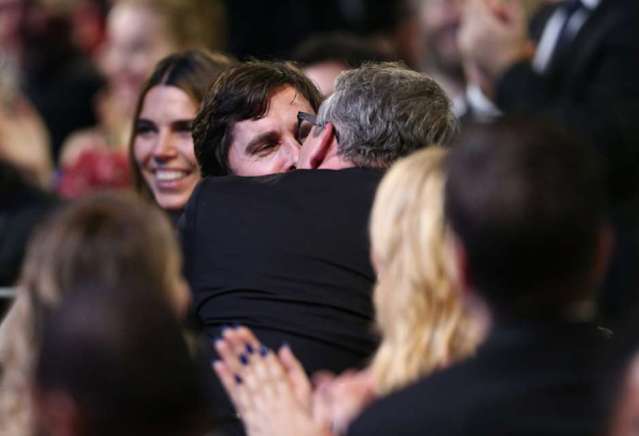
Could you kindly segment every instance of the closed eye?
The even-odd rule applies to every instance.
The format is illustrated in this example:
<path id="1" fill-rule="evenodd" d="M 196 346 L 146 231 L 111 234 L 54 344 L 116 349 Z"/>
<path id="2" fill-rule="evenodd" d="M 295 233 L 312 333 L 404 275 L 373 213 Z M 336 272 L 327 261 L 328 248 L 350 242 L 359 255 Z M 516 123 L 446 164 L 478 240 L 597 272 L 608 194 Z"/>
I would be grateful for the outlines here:
<path id="1" fill-rule="evenodd" d="M 274 151 L 279 144 L 279 135 L 275 132 L 267 132 L 267 133 L 259 135 L 255 138 L 247 145 L 246 150 L 246 154 L 254 156 L 264 157 L 268 155 Z"/>

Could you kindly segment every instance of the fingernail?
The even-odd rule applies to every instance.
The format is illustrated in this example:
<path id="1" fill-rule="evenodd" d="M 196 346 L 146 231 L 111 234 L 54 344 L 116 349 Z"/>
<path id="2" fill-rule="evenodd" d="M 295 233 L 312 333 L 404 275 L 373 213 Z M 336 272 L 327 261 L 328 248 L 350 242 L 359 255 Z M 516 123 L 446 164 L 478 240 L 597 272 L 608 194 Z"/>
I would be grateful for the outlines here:
<path id="1" fill-rule="evenodd" d="M 249 354 L 253 354 L 254 350 L 253 348 L 250 344 L 246 344 L 246 352 Z"/>
<path id="2" fill-rule="evenodd" d="M 244 354 L 241 354 L 239 358 L 240 362 L 244 365 L 248 365 L 249 361 L 247 356 L 243 353 Z"/>
<path id="3" fill-rule="evenodd" d="M 290 349 L 290 346 L 288 342 L 284 341 L 281 346 L 282 348 L 286 348 Z"/>
<path id="4" fill-rule="evenodd" d="M 264 357 L 269 353 L 269 349 L 265 346 L 263 344 L 260 348 L 260 354 L 263 358 Z"/>
<path id="5" fill-rule="evenodd" d="M 237 384 L 241 384 L 242 383 L 242 379 L 238 374 L 234 374 L 234 377 Z"/>
<path id="6" fill-rule="evenodd" d="M 240 324 L 237 322 L 233 322 L 232 325 L 233 328 L 236 329 L 240 327 Z"/>

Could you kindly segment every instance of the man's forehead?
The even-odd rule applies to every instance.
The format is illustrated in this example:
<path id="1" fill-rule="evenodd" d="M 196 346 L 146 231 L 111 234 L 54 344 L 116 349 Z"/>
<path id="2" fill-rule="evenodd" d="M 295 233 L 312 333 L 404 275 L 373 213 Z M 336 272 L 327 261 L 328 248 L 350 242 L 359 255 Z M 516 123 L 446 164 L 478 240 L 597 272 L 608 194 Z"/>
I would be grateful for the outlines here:
<path id="1" fill-rule="evenodd" d="M 266 113 L 261 117 L 257 119 L 250 119 L 239 121 L 234 125 L 234 136 L 239 140 L 238 135 L 250 134 L 252 136 L 270 131 L 290 130 L 295 129 L 297 121 L 297 115 L 299 111 L 315 113 L 307 99 L 301 93 L 289 86 L 287 86 L 277 91 L 271 95 Z"/>

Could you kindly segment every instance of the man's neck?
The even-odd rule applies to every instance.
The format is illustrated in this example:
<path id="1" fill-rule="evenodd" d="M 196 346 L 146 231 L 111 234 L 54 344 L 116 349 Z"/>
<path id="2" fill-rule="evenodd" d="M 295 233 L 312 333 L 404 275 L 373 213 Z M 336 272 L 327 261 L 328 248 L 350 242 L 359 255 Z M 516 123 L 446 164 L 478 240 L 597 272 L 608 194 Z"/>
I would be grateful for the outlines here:
<path id="1" fill-rule="evenodd" d="M 335 156 L 330 158 L 325 159 L 322 163 L 317 169 L 338 170 L 356 167 L 353 163 L 345 160 L 339 156 Z"/>

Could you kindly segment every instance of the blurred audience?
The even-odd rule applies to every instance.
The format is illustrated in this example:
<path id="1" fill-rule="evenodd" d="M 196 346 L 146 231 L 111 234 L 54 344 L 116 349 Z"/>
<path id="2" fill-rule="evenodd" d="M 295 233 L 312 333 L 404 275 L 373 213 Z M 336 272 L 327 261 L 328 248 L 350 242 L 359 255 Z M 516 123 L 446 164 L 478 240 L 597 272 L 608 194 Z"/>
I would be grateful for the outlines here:
<path id="1" fill-rule="evenodd" d="M 205 97 L 193 125 L 193 137 L 195 152 L 203 177 L 235 174 L 241 176 L 256 176 L 284 172 L 294 169 L 299 157 L 300 139 L 296 136 L 297 114 L 303 112 L 315 114 L 321 102 L 321 97 L 316 87 L 300 70 L 290 64 L 260 61 L 252 61 L 235 65 L 223 72 L 211 87 Z"/>
<path id="2" fill-rule="evenodd" d="M 53 170 L 53 163 L 51 155 L 49 136 L 46 126 L 37 112 L 24 96 L 19 94 L 0 78 L 0 159 L 9 162 L 15 166 L 29 182 L 43 189 L 48 189 L 52 180 Z"/>
<path id="3" fill-rule="evenodd" d="M 378 49 L 370 42 L 353 34 L 341 32 L 333 32 L 314 36 L 303 42 L 293 51 L 292 58 L 303 70 L 305 74 L 319 89 L 323 97 L 327 97 L 333 93 L 335 79 L 343 71 L 359 67 L 366 62 L 373 62 L 392 61 L 391 56 Z"/>
<path id="4" fill-rule="evenodd" d="M 639 129 L 634 121 L 639 115 L 639 44 L 639 3 L 632 0 L 564 0 L 543 8 L 533 20 L 533 35 L 528 34 L 522 6 L 519 2 L 489 3 L 479 0 L 468 0 L 460 42 L 466 61 L 474 64 L 484 90 L 503 112 L 547 117 L 564 126 L 573 129 L 595 145 L 604 163 L 611 215 L 618 241 L 609 274 L 603 286 L 607 292 L 602 294 L 602 316 L 609 321 L 622 318 L 627 310 L 639 304 L 639 275 L 635 266 L 639 260 L 639 147 Z"/>
<path id="5" fill-rule="evenodd" d="M 636 32 L 639 27 L 639 6 L 633 0 L 565 0 L 541 12 L 545 20 L 537 24 L 542 28 L 539 43 L 534 46 L 528 34 L 524 11 L 520 2 L 490 4 L 482 0 L 468 0 L 466 4 L 460 42 L 465 61 L 472 63 L 481 79 L 483 90 L 503 112 L 546 116 L 591 138 L 608 160 L 612 196 L 611 201 L 615 202 L 635 196 L 637 192 L 636 166 L 639 161 L 636 151 L 636 143 L 639 137 L 633 120 L 639 112 L 639 57 L 631 54 L 639 52 L 639 39 Z"/>
<path id="6" fill-rule="evenodd" d="M 0 434 L 29 435 L 33 428 L 33 411 L 28 400 L 34 368 L 35 351 L 39 345 L 36 332 L 43 321 L 43 309 L 49 310 L 58 306 L 64 297 L 83 286 L 95 286 L 104 289 L 152 289 L 164 298 L 182 317 L 186 312 L 189 298 L 185 283 L 180 273 L 181 257 L 169 222 L 157 208 L 125 195 L 104 194 L 72 204 L 52 216 L 31 241 L 18 286 L 16 301 L 0 327 Z"/>
<path id="7" fill-rule="evenodd" d="M 463 11 L 468 0 L 413 0 L 415 12 L 418 18 L 419 28 L 418 36 L 419 40 L 417 46 L 420 69 L 430 74 L 442 85 L 453 101 L 456 115 L 464 121 L 489 121 L 499 116 L 500 112 L 493 102 L 485 95 L 480 87 L 481 81 L 476 76 L 473 63 L 463 59 L 459 44 L 459 31 L 462 27 L 463 21 Z M 526 11 L 526 17 L 537 8 L 540 0 L 517 0 L 523 4 Z"/>
<path id="8" fill-rule="evenodd" d="M 395 160 L 429 144 L 443 143 L 454 134 L 456 125 L 449 101 L 440 87 L 428 77 L 393 64 L 371 64 L 345 72 L 338 77 L 335 93 L 322 103 L 317 117 L 305 112 L 298 113 L 299 125 L 296 130 L 287 114 L 285 127 L 300 132 L 285 141 L 303 141 L 298 162 L 292 162 L 299 168 L 318 171 L 297 171 L 257 178 L 235 177 L 205 177 L 195 190 L 185 210 L 181 228 L 187 278 L 192 288 L 195 311 L 210 338 L 218 337 L 224 324 L 241 323 L 253 329 L 269 347 L 279 346 L 284 341 L 290 343 L 309 372 L 325 369 L 335 372 L 362 366 L 376 348 L 377 342 L 370 329 L 372 318 L 371 292 L 375 279 L 365 232 L 375 189 L 383 173 Z M 216 173 L 208 168 L 220 168 L 219 161 L 198 152 L 199 138 L 195 129 L 196 154 L 204 175 Z M 220 410 L 221 420 L 231 421 L 236 417 L 230 407 Z M 232 69 L 219 78 L 212 92 L 228 77 L 233 77 Z M 290 106 L 301 99 L 292 92 L 285 101 Z M 235 70 L 255 71 L 256 65 L 250 64 Z M 225 397 L 220 388 L 218 407 Z M 245 80 L 232 81 L 237 86 L 244 85 Z M 259 140 L 279 142 L 277 137 Z M 292 113 L 301 108 L 286 107 Z"/>
<path id="9" fill-rule="evenodd" d="M 0 211 L 0 287 L 11 287 L 15 284 L 19 274 L 27 243 L 35 227 L 57 204 L 56 198 L 52 195 L 27 182 L 18 169 L 8 162 L 0 160 L 0 202 L 1 206 Z"/>
<path id="10" fill-rule="evenodd" d="M 91 129 L 75 133 L 66 140 L 60 159 L 61 171 L 59 190 L 65 197 L 77 197 L 101 188 L 129 186 L 131 182 L 127 162 L 127 150 L 137 98 L 145 80 L 159 60 L 173 51 L 190 48 L 218 48 L 222 42 L 217 36 L 218 29 L 212 24 L 218 11 L 216 3 L 207 1 L 139 0 L 118 0 L 108 14 L 105 45 L 99 61 L 107 82 L 106 87 L 95 101 L 99 124 Z"/>
<path id="11" fill-rule="evenodd" d="M 200 179 L 200 171 L 196 161 L 191 133 L 193 121 L 210 85 L 224 69 L 230 66 L 232 61 L 225 56 L 201 50 L 191 50 L 170 55 L 159 62 L 142 89 L 134 115 L 134 126 L 129 145 L 129 156 L 133 170 L 136 191 L 149 200 L 152 199 L 161 207 L 176 216 L 181 212 L 195 186 Z"/>
<path id="12" fill-rule="evenodd" d="M 461 13 L 464 0 L 416 0 L 416 13 L 419 20 L 420 60 L 420 69 L 429 74 L 442 86 L 452 100 L 455 113 L 459 118 L 465 115 L 469 109 L 466 99 L 466 82 L 462 60 L 457 40 L 459 29 L 461 25 Z"/>
<path id="13" fill-rule="evenodd" d="M 162 436 L 199 436 L 210 433 L 212 426 L 197 371 L 191 360 L 174 311 L 161 296 L 160 290 L 131 284 L 123 287 L 108 287 L 90 283 L 80 287 L 67 288 L 69 295 L 53 308 L 33 294 L 32 303 L 41 316 L 34 332 L 38 338 L 34 361 L 33 393 L 37 434 L 56 436 L 135 436 L 147 434 Z"/>
<path id="14" fill-rule="evenodd" d="M 90 103 L 103 83 L 93 65 L 73 45 L 71 34 L 71 25 L 68 15 L 61 9 L 42 0 L 0 0 L 0 68 L 3 82 L 8 82 L 8 87 L 13 95 L 26 97 L 42 119 L 47 128 L 51 149 L 46 151 L 56 162 L 63 139 L 73 130 L 95 124 L 95 117 Z M 22 113 L 22 118 L 26 120 L 37 118 L 34 114 L 28 118 Z M 36 145 L 26 144 L 23 146 L 36 147 Z"/>

